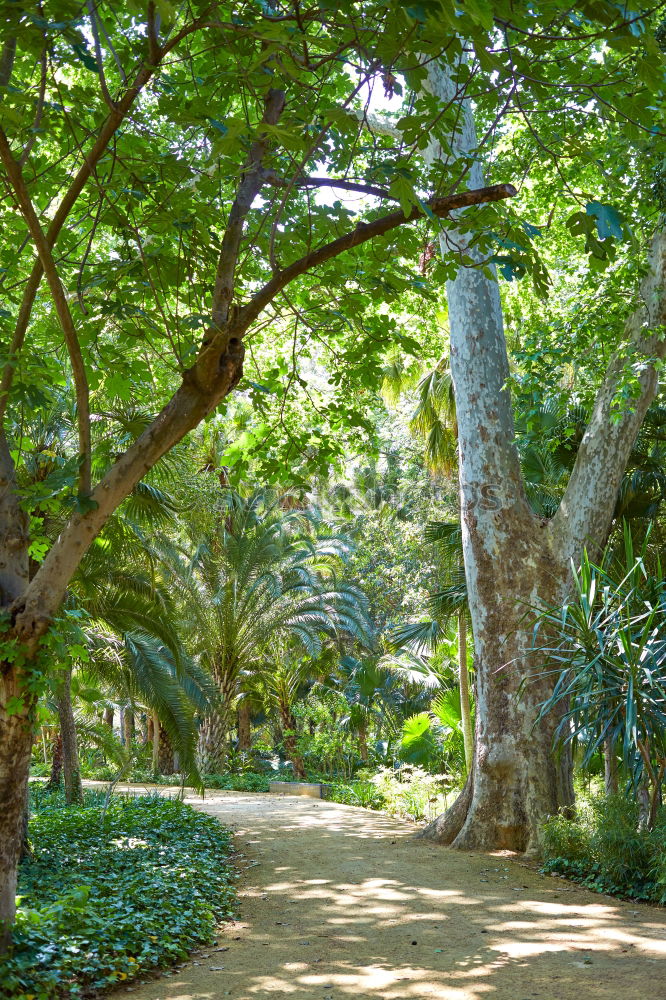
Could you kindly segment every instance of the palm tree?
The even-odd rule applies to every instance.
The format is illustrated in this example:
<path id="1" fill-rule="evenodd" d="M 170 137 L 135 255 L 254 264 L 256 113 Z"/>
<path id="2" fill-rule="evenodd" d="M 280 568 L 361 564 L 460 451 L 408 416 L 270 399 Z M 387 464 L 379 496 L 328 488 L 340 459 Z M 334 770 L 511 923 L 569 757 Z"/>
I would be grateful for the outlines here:
<path id="1" fill-rule="evenodd" d="M 339 536 L 317 537 L 315 518 L 305 510 L 284 510 L 279 497 L 262 489 L 245 498 L 230 490 L 222 492 L 216 525 L 209 520 L 191 555 L 184 546 L 163 545 L 163 557 L 170 585 L 177 597 L 184 633 L 191 637 L 191 650 L 203 668 L 214 678 L 219 694 L 219 710 L 206 716 L 200 731 L 200 756 L 204 770 L 222 770 L 225 760 L 225 743 L 244 677 L 262 669 L 267 657 L 278 668 L 282 650 L 292 641 L 298 642 L 310 658 L 319 656 L 324 639 L 335 640 L 343 634 L 363 640 L 367 634 L 366 602 L 359 588 L 337 581 L 335 569 L 349 548 Z"/>

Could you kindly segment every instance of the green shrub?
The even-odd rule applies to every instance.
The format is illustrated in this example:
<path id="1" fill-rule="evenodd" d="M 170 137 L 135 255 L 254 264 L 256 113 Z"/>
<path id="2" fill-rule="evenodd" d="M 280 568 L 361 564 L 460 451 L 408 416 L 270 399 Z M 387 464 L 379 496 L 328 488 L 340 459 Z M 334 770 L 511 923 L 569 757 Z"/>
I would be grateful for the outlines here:
<path id="1" fill-rule="evenodd" d="M 185 956 L 194 946 L 212 940 L 216 922 L 232 914 L 235 897 L 228 859 L 229 835 L 214 818 L 197 812 L 178 801 L 153 797 L 113 798 L 104 810 L 104 793 L 86 793 L 85 806 L 62 808 L 62 797 L 40 789 L 34 793 L 36 809 L 29 826 L 33 857 L 22 863 L 19 882 L 21 897 L 11 957 L 0 968 L 0 997 L 16 1000 L 64 1000 L 130 979 L 143 970 L 165 965 Z"/>
<path id="2" fill-rule="evenodd" d="M 224 790 L 255 792 L 268 792 L 270 779 L 267 775 L 251 772 L 240 774 L 210 775 L 203 775 L 205 788 Z"/>
<path id="3" fill-rule="evenodd" d="M 594 890 L 609 894 L 662 903 L 666 902 L 666 809 L 662 809 L 654 830 L 638 830 L 638 806 L 636 802 L 619 796 L 593 798 L 583 804 L 575 820 L 556 815 L 545 822 L 543 830 L 544 862 L 543 871 L 561 874 Z"/>

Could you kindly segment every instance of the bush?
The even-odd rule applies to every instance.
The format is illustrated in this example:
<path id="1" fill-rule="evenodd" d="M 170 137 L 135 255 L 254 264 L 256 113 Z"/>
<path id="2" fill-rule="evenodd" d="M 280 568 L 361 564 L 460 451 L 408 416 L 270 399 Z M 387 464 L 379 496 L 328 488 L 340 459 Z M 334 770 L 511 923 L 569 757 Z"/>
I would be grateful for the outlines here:
<path id="1" fill-rule="evenodd" d="M 204 784 L 206 788 L 224 790 L 255 792 L 268 792 L 270 779 L 267 775 L 250 772 L 240 774 L 210 775 L 203 775 Z"/>
<path id="2" fill-rule="evenodd" d="M 33 792 L 36 809 L 29 831 L 33 855 L 22 864 L 19 879 L 20 903 L 11 956 L 0 968 L 0 996 L 14 1000 L 63 1000 L 130 979 L 142 971 L 166 965 L 186 956 L 194 946 L 212 941 L 216 922 L 232 914 L 235 898 L 229 861 L 229 835 L 214 818 L 198 812 L 178 801 L 154 797 L 113 798 L 104 810 L 104 792 L 86 793 L 84 806 L 63 808 L 62 796 L 38 789 Z"/>
<path id="3" fill-rule="evenodd" d="M 583 804 L 576 818 L 572 820 L 560 816 L 552 817 L 544 823 L 543 836 L 545 860 L 543 872 L 559 873 L 596 891 L 651 902 L 666 903 L 666 809 L 662 809 L 653 831 L 638 829 L 638 804 L 621 796 L 613 796 L 608 798 L 596 797 Z"/>

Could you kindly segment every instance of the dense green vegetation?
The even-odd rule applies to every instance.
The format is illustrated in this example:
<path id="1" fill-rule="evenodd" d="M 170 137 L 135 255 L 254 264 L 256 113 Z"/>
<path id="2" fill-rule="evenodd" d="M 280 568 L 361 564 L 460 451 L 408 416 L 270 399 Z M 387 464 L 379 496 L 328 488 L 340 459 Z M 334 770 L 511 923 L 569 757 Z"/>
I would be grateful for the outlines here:
<path id="1" fill-rule="evenodd" d="M 112 798 L 122 780 L 265 793 L 271 779 L 324 781 L 333 800 L 424 822 L 431 840 L 473 850 L 545 851 L 546 868 L 606 892 L 664 902 L 664 783 L 666 776 L 666 406 L 662 376 L 666 350 L 666 3 L 634 7 L 604 0 L 427 0 L 410 6 L 388 0 L 218 0 L 97 2 L 6 0 L 0 4 L 0 940 L 4 988 L 38 1000 L 96 989 L 182 955 L 232 909 L 225 833 L 176 802 Z M 28 853 L 24 833 L 29 772 L 47 788 L 34 792 Z M 574 777 L 598 793 L 576 812 Z M 85 777 L 108 782 L 104 800 L 83 792 Z"/>
<path id="2" fill-rule="evenodd" d="M 31 796 L 30 853 L 21 867 L 20 898 L 12 957 L 0 966 L 0 995 L 15 1000 L 45 1000 L 75 997 L 134 978 L 142 972 L 165 966 L 186 955 L 198 944 L 211 942 L 216 923 L 233 915 L 235 905 L 234 876 L 229 860 L 229 837 L 216 820 L 176 801 L 152 797 L 107 799 L 106 794 L 87 791 L 82 805 L 66 807 L 62 795 L 35 788 Z"/>
<path id="3" fill-rule="evenodd" d="M 544 826 L 545 872 L 560 874 L 598 892 L 650 902 L 666 903 L 666 811 L 660 811 L 653 829 L 640 828 L 638 803 L 627 802 L 626 796 L 593 798 L 584 803 L 576 820 L 560 816 L 549 819 Z"/>

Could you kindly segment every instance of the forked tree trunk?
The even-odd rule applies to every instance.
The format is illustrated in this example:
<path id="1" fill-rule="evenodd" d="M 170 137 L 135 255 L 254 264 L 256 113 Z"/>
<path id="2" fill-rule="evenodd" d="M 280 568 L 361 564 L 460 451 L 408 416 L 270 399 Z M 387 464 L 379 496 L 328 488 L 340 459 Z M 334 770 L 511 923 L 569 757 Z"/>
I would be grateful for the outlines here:
<path id="1" fill-rule="evenodd" d="M 77 739 L 76 726 L 71 697 L 71 669 L 66 669 L 57 696 L 57 705 L 62 741 L 65 801 L 69 804 L 81 803 L 83 799 Z"/>
<path id="2" fill-rule="evenodd" d="M 462 728 L 463 732 L 466 772 L 470 773 L 473 763 L 474 740 L 472 723 L 468 663 L 467 650 L 467 625 L 466 612 L 461 611 L 458 616 L 458 649 L 460 704 Z"/>
<path id="3" fill-rule="evenodd" d="M 249 702 L 247 698 L 242 698 L 239 703 L 238 708 L 238 745 L 240 751 L 247 752 L 251 750 L 252 743 L 251 736 L 251 716 Z"/>
<path id="4" fill-rule="evenodd" d="M 655 395 L 658 383 L 655 365 L 646 362 L 639 377 L 640 395 L 618 420 L 612 406 L 624 358 L 613 359 L 598 398 L 558 514 L 549 523 L 532 513 L 525 494 L 516 446 L 508 382 L 509 370 L 498 285 L 478 267 L 461 267 L 447 286 L 450 333 L 450 361 L 455 392 L 458 433 L 462 535 L 468 595 L 477 659 L 477 735 L 473 771 L 461 803 L 427 827 L 426 836 L 464 848 L 539 851 L 541 821 L 573 802 L 572 763 L 568 750 L 556 756 L 552 745 L 558 718 L 556 711 L 534 729 L 540 705 L 552 694 L 552 681 L 542 676 L 530 680 L 537 664 L 531 650 L 535 606 L 561 603 L 570 585 L 570 560 L 579 561 L 584 546 L 597 547 L 608 531 L 622 475 L 647 407 Z M 638 354 L 663 357 L 666 347 L 657 335 L 649 335 L 650 323 L 658 328 L 665 320 L 666 239 L 662 230 L 653 241 L 650 272 L 641 289 L 642 304 L 628 322 L 627 332 Z M 451 139 L 454 150 L 475 156 L 477 142 L 469 100 L 462 102 L 459 131 Z M 433 62 L 429 68 L 429 89 L 445 103 L 460 102 L 448 74 Z M 481 260 L 464 233 L 464 220 L 458 217 L 459 233 L 448 231 L 442 239 L 442 251 L 449 257 L 452 248 Z M 477 157 L 466 180 L 471 188 L 483 187 L 483 173 Z M 442 151 L 432 144 L 430 162 L 442 156 Z"/>

